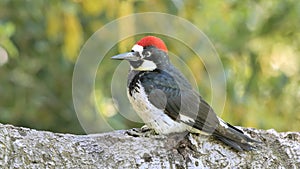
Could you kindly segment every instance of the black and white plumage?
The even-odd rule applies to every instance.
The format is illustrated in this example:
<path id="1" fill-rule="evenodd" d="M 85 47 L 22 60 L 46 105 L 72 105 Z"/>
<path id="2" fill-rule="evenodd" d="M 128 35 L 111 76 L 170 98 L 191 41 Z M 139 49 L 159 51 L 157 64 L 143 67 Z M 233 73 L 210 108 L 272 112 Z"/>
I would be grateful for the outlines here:
<path id="1" fill-rule="evenodd" d="M 207 133 L 212 135 L 235 149 L 240 151 L 245 150 L 251 150 L 253 147 L 251 143 L 256 141 L 247 136 L 240 130 L 219 118 L 211 107 L 192 87 L 188 81 L 179 70 L 170 63 L 167 53 L 167 48 L 162 40 L 153 36 L 146 36 L 135 44 L 131 52 L 112 57 L 112 59 L 123 59 L 129 61 L 131 68 L 128 77 L 127 88 L 128 97 L 134 109 L 142 119 L 148 127 L 153 129 L 160 134 L 167 134 L 179 132 L 189 131 L 193 133 Z"/>

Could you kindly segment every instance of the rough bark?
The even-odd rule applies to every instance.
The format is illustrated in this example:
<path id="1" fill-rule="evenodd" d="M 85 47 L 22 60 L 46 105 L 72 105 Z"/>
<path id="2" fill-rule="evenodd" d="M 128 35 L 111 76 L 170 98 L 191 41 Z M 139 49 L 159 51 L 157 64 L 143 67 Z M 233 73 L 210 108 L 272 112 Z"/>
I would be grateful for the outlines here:
<path id="1" fill-rule="evenodd" d="M 31 129 L 0 124 L 0 168 L 226 168 L 298 168 L 300 165 L 300 132 L 291 132 L 279 133 L 274 130 L 260 130 L 248 128 L 241 128 L 252 137 L 263 142 L 257 149 L 249 152 L 237 152 L 216 140 L 208 136 L 200 136 L 188 134 L 185 138 L 180 134 L 169 136 L 152 135 L 149 137 L 133 137 L 126 134 L 126 131 L 116 131 L 108 133 L 87 135 L 58 134 L 50 132 Z"/>

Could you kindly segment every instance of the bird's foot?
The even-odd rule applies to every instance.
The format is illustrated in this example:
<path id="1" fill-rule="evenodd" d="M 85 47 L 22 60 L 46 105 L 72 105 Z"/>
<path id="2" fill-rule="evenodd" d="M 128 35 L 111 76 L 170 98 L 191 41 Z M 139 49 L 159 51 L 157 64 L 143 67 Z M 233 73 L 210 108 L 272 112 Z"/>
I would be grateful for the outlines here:
<path id="1" fill-rule="evenodd" d="M 126 131 L 126 135 L 127 134 L 134 137 L 150 137 L 152 135 L 156 135 L 157 133 L 152 129 L 145 125 L 140 128 L 134 128 Z"/>

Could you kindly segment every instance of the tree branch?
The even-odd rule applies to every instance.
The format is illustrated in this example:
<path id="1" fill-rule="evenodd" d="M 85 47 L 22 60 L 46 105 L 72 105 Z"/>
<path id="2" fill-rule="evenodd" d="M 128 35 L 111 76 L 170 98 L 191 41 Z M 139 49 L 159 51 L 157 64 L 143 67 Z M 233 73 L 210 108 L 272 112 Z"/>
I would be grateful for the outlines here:
<path id="1" fill-rule="evenodd" d="M 216 140 L 208 136 L 200 136 L 188 134 L 185 138 L 182 134 L 176 134 L 168 136 L 155 135 L 148 137 L 134 137 L 127 135 L 124 130 L 101 134 L 83 135 L 59 134 L 31 129 L 0 124 L 0 168 L 88 168 L 191 168 L 195 167 L 204 168 L 238 168 L 296 168 L 300 166 L 300 132 L 291 132 L 279 133 L 274 130 L 261 130 L 246 128 L 242 129 L 254 138 L 263 142 L 256 150 L 248 152 L 237 152 Z"/>

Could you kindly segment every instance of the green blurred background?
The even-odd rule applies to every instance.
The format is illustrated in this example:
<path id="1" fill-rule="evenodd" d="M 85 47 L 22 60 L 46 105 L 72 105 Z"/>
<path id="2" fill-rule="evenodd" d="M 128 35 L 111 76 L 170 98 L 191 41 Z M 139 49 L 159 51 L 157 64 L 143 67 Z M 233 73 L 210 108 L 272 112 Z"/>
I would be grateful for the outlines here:
<path id="1" fill-rule="evenodd" d="M 0 123 L 4 123 L 57 132 L 66 132 L 80 134 L 84 133 L 77 119 L 72 102 L 72 74 L 75 63 L 84 42 L 96 31 L 107 23 L 120 17 L 139 12 L 162 12 L 172 14 L 186 19 L 193 23 L 207 35 L 215 46 L 224 66 L 227 80 L 227 100 L 222 118 L 235 125 L 266 129 L 273 128 L 279 131 L 299 131 L 300 127 L 300 9 L 300 2 L 296 0 L 260 1 L 247 0 L 243 1 L 233 0 L 218 1 L 200 0 L 148 1 L 136 0 L 101 0 L 87 1 L 83 0 L 65 1 L 56 0 L 50 1 L 0 0 L 0 45 L 8 52 L 8 61 L 4 53 L 0 53 Z M 107 91 L 95 91 L 100 93 L 97 98 L 101 110 L 115 128 L 127 128 L 140 126 L 141 124 L 132 123 L 114 112 L 111 100 L 108 96 Z M 111 76 L 117 63 L 106 64 L 105 72 L 99 72 L 105 74 L 105 79 L 100 79 L 95 85 L 110 81 Z M 132 47 L 132 43 L 121 43 L 114 48 L 112 53 L 124 52 Z M 186 62 L 192 70 L 197 71 L 200 65 L 192 59 Z M 209 92 L 202 91 L 205 98 L 209 98 Z M 201 79 L 196 79 L 201 90 Z M 173 51 L 172 47 L 168 50 Z"/>

